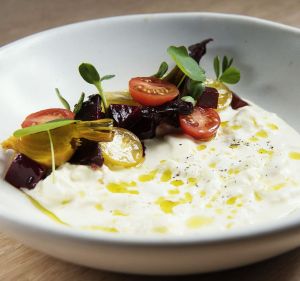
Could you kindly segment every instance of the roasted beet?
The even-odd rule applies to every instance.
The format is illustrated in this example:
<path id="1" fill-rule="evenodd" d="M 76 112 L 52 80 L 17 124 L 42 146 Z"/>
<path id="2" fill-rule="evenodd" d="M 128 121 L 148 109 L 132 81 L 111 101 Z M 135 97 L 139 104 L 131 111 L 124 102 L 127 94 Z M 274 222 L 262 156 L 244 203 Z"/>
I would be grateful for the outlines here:
<path id="1" fill-rule="evenodd" d="M 89 96 L 87 101 L 83 102 L 82 106 L 78 113 L 76 114 L 75 119 L 79 120 L 88 121 L 100 119 L 105 117 L 105 115 L 102 111 L 101 106 L 101 98 L 99 94 L 94 94 L 96 95 L 91 95 Z"/>
<path id="2" fill-rule="evenodd" d="M 202 41 L 202 42 L 189 46 L 188 49 L 190 52 L 190 56 L 199 63 L 201 59 L 206 53 L 206 45 L 210 42 L 214 40 L 211 38 L 208 39 Z"/>
<path id="3" fill-rule="evenodd" d="M 101 167 L 103 164 L 104 160 L 98 142 L 88 141 L 90 140 L 81 139 L 81 144 L 77 149 L 72 158 L 68 161 L 72 164 L 85 165 Z"/>
<path id="4" fill-rule="evenodd" d="M 46 177 L 47 173 L 47 168 L 41 165 L 22 154 L 18 154 L 13 161 L 10 166 L 5 176 L 5 180 L 9 183 L 17 188 L 21 188 L 33 189 L 40 180 Z"/>
<path id="5" fill-rule="evenodd" d="M 216 109 L 218 106 L 218 102 L 219 94 L 217 90 L 215 88 L 205 87 L 205 89 L 202 94 L 198 99 L 197 104 L 198 105 L 204 108 L 212 108 Z"/>
<path id="6" fill-rule="evenodd" d="M 250 105 L 239 97 L 239 96 L 234 93 L 233 94 L 231 103 L 231 107 L 234 109 L 236 109 L 246 106 Z"/>
<path id="7" fill-rule="evenodd" d="M 155 137 L 156 128 L 160 123 L 165 122 L 173 126 L 178 126 L 178 115 L 180 114 L 185 115 L 189 114 L 193 111 L 193 107 L 191 103 L 185 102 L 180 99 L 177 99 L 162 105 L 154 107 L 148 106 L 135 106 L 118 104 L 114 104 L 110 105 L 109 110 L 110 117 L 114 120 L 114 125 L 120 127 L 125 128 L 131 131 L 137 135 L 141 139 L 147 139 Z"/>
<path id="8" fill-rule="evenodd" d="M 141 107 L 139 106 L 133 106 L 122 104 L 111 104 L 109 107 L 109 114 L 112 118 L 114 121 L 114 125 L 118 127 L 127 128 L 133 127 L 141 118 Z"/>

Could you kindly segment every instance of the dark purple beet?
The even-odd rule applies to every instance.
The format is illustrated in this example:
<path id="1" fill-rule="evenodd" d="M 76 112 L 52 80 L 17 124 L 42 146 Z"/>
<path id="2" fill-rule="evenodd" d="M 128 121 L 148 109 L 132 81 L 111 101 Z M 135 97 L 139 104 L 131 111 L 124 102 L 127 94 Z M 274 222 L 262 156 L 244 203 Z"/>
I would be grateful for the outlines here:
<path id="1" fill-rule="evenodd" d="M 156 128 L 160 123 L 164 122 L 170 125 L 178 127 L 178 115 L 181 114 L 186 115 L 191 113 L 193 109 L 192 104 L 185 102 L 180 99 L 176 99 L 163 105 L 154 107 L 146 106 L 135 106 L 118 104 L 114 104 L 110 105 L 109 109 L 109 113 L 111 117 L 114 121 L 114 125 L 120 127 L 125 128 L 131 131 L 137 135 L 141 139 L 147 139 L 155 137 Z"/>
<path id="2" fill-rule="evenodd" d="M 215 88 L 205 87 L 205 89 L 202 94 L 198 99 L 197 104 L 198 105 L 204 108 L 215 108 L 215 110 L 218 106 L 218 102 L 219 94 L 217 90 Z"/>
<path id="3" fill-rule="evenodd" d="M 71 164 L 86 165 L 101 167 L 103 164 L 104 160 L 102 155 L 101 150 L 97 142 L 90 141 L 85 139 L 81 139 L 81 144 L 77 149 L 73 156 L 72 157 L 69 161 Z"/>
<path id="4" fill-rule="evenodd" d="M 79 120 L 88 121 L 100 119 L 104 118 L 105 116 L 101 109 L 101 98 L 99 94 L 94 94 L 96 95 L 91 95 L 89 96 L 87 101 L 83 102 L 82 106 L 78 113 L 76 114 L 75 119 Z"/>
<path id="5" fill-rule="evenodd" d="M 188 49 L 190 52 L 190 54 L 189 54 L 193 59 L 199 63 L 201 59 L 206 53 L 206 45 L 210 42 L 214 40 L 211 38 L 208 39 L 202 41 L 202 42 L 189 46 Z"/>
<path id="6" fill-rule="evenodd" d="M 47 168 L 32 160 L 26 156 L 22 154 L 18 154 L 13 161 L 10 166 L 5 176 L 5 180 L 9 183 L 17 188 L 21 188 L 33 189 L 40 180 L 46 177 L 47 173 Z"/>
<path id="7" fill-rule="evenodd" d="M 236 109 L 246 106 L 250 105 L 239 97 L 239 96 L 234 93 L 233 94 L 231 103 L 231 107 L 234 109 Z"/>
<path id="8" fill-rule="evenodd" d="M 129 128 L 134 126 L 141 118 L 141 107 L 139 106 L 133 106 L 122 104 L 111 104 L 109 107 L 109 115 L 113 118 L 115 126 L 123 128 Z"/>

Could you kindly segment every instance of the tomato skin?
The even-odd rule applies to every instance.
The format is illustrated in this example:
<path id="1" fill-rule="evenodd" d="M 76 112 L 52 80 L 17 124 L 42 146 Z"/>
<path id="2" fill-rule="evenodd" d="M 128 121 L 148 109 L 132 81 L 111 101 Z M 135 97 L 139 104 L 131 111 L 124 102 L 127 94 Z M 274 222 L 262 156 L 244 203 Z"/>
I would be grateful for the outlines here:
<path id="1" fill-rule="evenodd" d="M 50 108 L 33 113 L 27 116 L 21 125 L 22 127 L 23 128 L 48 122 L 53 120 L 60 119 L 74 119 L 75 115 L 74 113 L 69 110 L 65 109 L 57 108 Z"/>
<path id="2" fill-rule="evenodd" d="M 172 100 L 179 95 L 179 91 L 176 86 L 166 81 L 153 77 L 134 77 L 129 82 L 129 91 L 133 99 L 137 102 L 143 105 L 150 106 L 156 106 L 161 105 Z"/>
<path id="3" fill-rule="evenodd" d="M 185 134 L 189 135 L 193 137 L 198 140 L 205 141 L 212 139 L 215 135 L 220 125 L 220 118 L 218 113 L 214 109 L 210 108 L 204 108 L 196 106 L 193 112 L 189 115 L 180 115 L 179 118 L 180 125 Z"/>

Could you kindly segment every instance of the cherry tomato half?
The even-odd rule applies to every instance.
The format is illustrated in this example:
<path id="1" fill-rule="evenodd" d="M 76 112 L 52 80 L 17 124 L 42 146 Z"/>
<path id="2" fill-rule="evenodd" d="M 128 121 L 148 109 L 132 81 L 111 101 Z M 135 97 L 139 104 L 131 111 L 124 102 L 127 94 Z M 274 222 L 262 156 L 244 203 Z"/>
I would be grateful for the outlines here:
<path id="1" fill-rule="evenodd" d="M 170 83 L 154 77 L 138 77 L 132 78 L 129 82 L 129 91 L 133 99 L 139 103 L 143 105 L 156 106 L 160 105 L 172 100 L 179 95 L 179 91 L 176 86 Z"/>
<path id="2" fill-rule="evenodd" d="M 60 119 L 74 119 L 75 115 L 74 113 L 66 109 L 56 108 L 50 108 L 33 113 L 27 116 L 21 125 L 22 127 L 23 128 L 48 122 L 53 120 Z"/>
<path id="3" fill-rule="evenodd" d="M 179 117 L 180 125 L 182 129 L 186 134 L 191 136 L 198 140 L 207 141 L 211 139 L 215 136 L 216 132 L 220 125 L 220 119 L 219 115 L 215 110 L 211 108 L 207 108 L 195 107 L 193 112 L 188 115 L 180 115 Z"/>

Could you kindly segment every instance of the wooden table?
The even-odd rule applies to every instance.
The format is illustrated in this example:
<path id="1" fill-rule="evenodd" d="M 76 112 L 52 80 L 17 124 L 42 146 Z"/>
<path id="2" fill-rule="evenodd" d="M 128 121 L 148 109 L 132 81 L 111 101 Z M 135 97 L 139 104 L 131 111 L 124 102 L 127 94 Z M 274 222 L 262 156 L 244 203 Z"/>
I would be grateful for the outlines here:
<path id="1" fill-rule="evenodd" d="M 73 22 L 96 18 L 128 14 L 162 12 L 193 11 L 204 11 L 230 13 L 234 13 L 259 17 L 295 26 L 300 27 L 300 0 L 254 0 L 250 1 L 236 0 L 231 1 L 221 0 L 207 0 L 203 1 L 197 0 L 115 0 L 106 1 L 98 0 L 51 0 L 47 1 L 39 0 L 0 0 L 0 46 L 22 37 L 45 29 Z M 181 277 L 144 277 L 110 273 L 90 269 L 63 262 L 30 249 L 17 242 L 10 239 L 3 234 L 0 234 L 0 279 L 5 281 L 40 280 L 46 281 L 51 280 L 59 281 L 64 280 L 81 281 L 102 280 L 110 281 L 141 280 L 191 280 L 210 281 L 219 280 L 268 281 L 275 280 L 291 281 L 300 280 L 300 249 L 296 250 L 276 258 L 251 266 L 219 273 Z"/>

